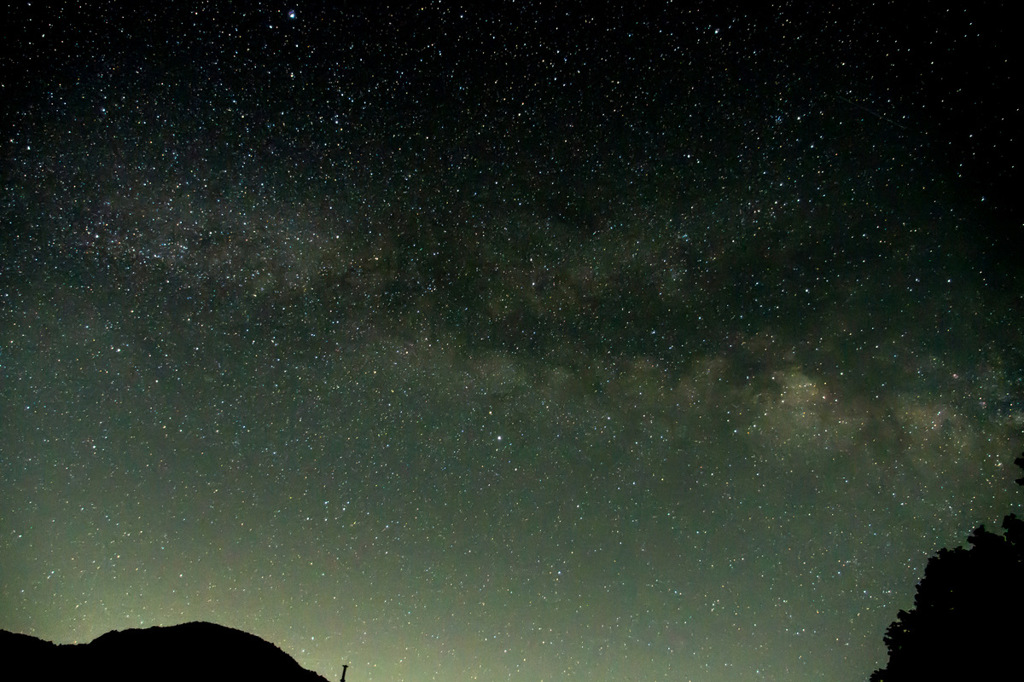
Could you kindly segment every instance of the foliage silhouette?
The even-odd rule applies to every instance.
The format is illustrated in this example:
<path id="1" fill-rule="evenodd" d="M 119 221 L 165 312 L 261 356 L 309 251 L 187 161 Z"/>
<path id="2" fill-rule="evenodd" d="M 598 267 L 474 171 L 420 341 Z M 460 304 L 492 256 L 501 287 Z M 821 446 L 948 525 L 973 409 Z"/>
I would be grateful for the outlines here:
<path id="1" fill-rule="evenodd" d="M 1016 650 L 1021 640 L 1020 626 L 1024 623 L 1024 521 L 1011 513 L 1003 519 L 1004 535 L 993 533 L 980 526 L 968 538 L 969 548 L 943 549 L 929 560 L 915 597 L 915 607 L 909 611 L 899 611 L 897 618 L 888 628 L 884 639 L 889 651 L 889 664 L 870 675 L 871 682 L 973 679 L 1024 679 L 1020 657 Z M 1024 469 L 1023 455 L 1014 461 Z M 1024 476 L 1016 482 L 1024 486 Z"/>

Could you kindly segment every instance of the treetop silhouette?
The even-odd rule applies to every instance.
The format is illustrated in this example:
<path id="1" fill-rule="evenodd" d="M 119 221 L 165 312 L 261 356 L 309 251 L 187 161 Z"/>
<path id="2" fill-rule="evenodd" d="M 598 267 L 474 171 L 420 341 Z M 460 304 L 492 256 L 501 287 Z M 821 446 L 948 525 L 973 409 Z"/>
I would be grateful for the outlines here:
<path id="1" fill-rule="evenodd" d="M 963 679 L 1020 679 L 1022 675 L 1019 655 L 1015 648 L 1021 641 L 1020 627 L 1024 622 L 1024 521 L 1011 513 L 1002 522 L 1003 534 L 992 533 L 980 525 L 968 538 L 969 548 L 942 549 L 929 559 L 923 579 L 918 584 L 914 608 L 909 611 L 900 610 L 895 621 L 888 628 L 883 639 L 889 650 L 889 664 L 871 674 L 870 682 L 890 682 Z M 1014 463 L 1024 468 L 1023 454 Z M 1015 480 L 1024 487 L 1024 476 Z"/>

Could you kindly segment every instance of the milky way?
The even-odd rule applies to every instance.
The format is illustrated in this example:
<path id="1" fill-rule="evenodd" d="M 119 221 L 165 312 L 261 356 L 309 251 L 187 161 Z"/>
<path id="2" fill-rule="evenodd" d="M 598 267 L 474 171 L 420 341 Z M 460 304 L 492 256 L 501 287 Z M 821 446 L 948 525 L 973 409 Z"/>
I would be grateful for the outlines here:
<path id="1" fill-rule="evenodd" d="M 9 11 L 8 54 L 0 65 L 3 137 L 0 256 L 0 627 L 60 642 L 86 641 L 108 630 L 206 619 L 256 633 L 332 679 L 349 663 L 348 680 L 862 680 L 883 662 L 885 626 L 907 607 L 929 555 L 1021 506 L 1012 484 L 1024 418 L 1017 178 L 1020 64 L 997 6 L 959 8 L 911 18 L 886 5 L 743 13 L 710 4 L 602 11 L 580 3 L 496 3 L 487 11 L 435 1 L 414 7 L 249 3 L 46 11 L 28 3 Z"/>

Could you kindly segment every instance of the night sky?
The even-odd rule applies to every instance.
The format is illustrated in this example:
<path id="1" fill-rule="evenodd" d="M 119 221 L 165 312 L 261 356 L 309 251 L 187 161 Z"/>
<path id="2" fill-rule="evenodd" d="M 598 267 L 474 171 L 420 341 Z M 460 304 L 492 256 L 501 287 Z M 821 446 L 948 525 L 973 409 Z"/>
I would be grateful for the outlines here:
<path id="1" fill-rule="evenodd" d="M 719 3 L 496 2 L 475 6 L 427 0 L 418 5 L 299 2 L 8 4 L 4 12 L 0 110 L 0 627 L 60 642 L 87 641 L 108 630 L 207 620 L 257 633 L 332 680 L 350 663 L 348 681 L 862 681 L 884 661 L 883 631 L 907 607 L 929 555 L 1022 506 L 1013 482 L 1024 429 L 1024 276 L 1019 188 L 1021 48 L 1005 2 L 972 2 L 915 13 L 896 3 L 787 3 L 751 12 Z"/>

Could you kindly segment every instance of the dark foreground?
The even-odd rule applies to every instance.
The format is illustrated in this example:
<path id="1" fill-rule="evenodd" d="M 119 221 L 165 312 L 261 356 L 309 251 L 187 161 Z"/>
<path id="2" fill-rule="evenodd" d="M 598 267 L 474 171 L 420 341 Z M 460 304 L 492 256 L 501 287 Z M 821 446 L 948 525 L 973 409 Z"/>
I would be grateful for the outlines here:
<path id="1" fill-rule="evenodd" d="M 5 662 L 4 680 L 101 679 L 112 682 L 132 680 L 190 680 L 194 682 L 231 679 L 269 679 L 300 682 L 325 682 L 325 678 L 302 667 L 278 647 L 249 633 L 206 622 L 195 622 L 173 626 L 109 632 L 86 644 L 59 645 L 29 636 L 0 630 L 0 654 Z"/>

